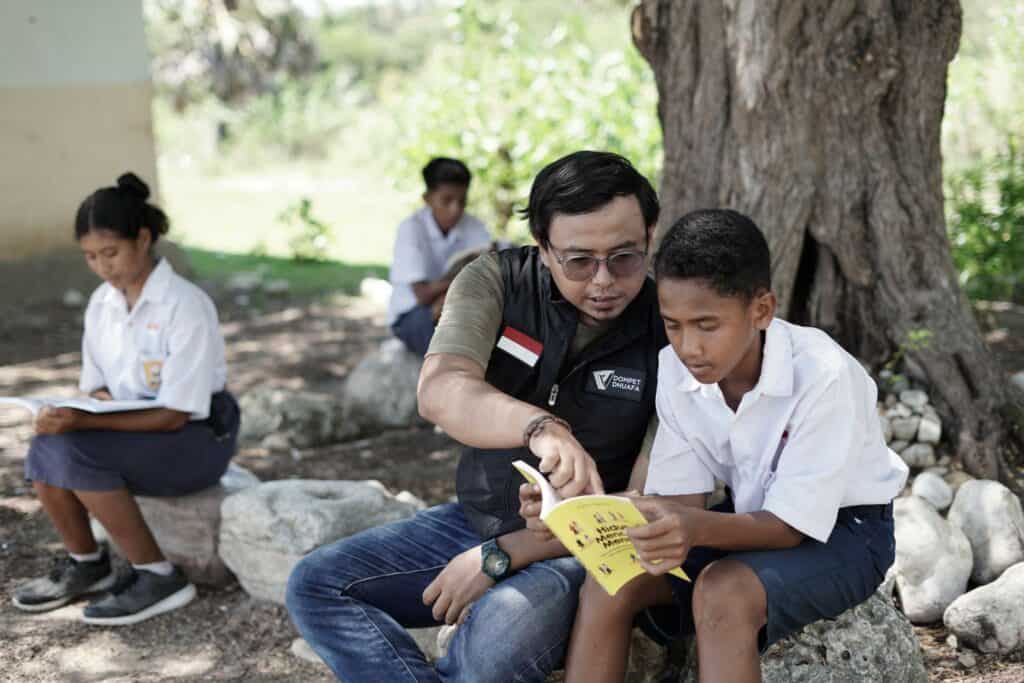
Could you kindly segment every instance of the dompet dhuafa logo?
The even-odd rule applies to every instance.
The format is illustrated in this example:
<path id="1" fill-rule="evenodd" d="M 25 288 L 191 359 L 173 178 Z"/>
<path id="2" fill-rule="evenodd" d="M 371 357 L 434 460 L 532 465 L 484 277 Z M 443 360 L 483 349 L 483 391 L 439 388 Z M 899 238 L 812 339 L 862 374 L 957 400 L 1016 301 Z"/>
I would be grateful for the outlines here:
<path id="1" fill-rule="evenodd" d="M 604 368 L 592 370 L 588 378 L 586 390 L 591 393 L 629 400 L 641 401 L 643 397 L 646 376 L 646 372 L 625 368 Z"/>

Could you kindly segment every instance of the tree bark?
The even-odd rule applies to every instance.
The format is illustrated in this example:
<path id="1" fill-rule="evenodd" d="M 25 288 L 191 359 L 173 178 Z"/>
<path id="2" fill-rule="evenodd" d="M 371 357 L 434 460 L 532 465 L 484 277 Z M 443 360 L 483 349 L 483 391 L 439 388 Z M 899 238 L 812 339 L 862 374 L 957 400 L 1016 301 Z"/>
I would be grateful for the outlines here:
<path id="1" fill-rule="evenodd" d="M 948 64 L 956 53 L 961 29 L 961 8 L 956 0 L 644 0 L 633 13 L 633 40 L 653 68 L 659 92 L 659 112 L 664 134 L 664 168 L 661 182 L 664 228 L 688 210 L 729 206 L 750 215 L 766 232 L 773 255 L 773 282 L 784 318 L 825 329 L 853 354 L 877 367 L 904 348 L 906 373 L 927 385 L 958 455 L 970 473 L 1019 486 L 1015 476 L 1022 449 L 1022 396 L 1004 377 L 987 349 L 958 281 L 950 254 L 943 210 L 940 140 Z M 934 335 L 926 349 L 907 349 L 911 332 L 927 329 Z"/>

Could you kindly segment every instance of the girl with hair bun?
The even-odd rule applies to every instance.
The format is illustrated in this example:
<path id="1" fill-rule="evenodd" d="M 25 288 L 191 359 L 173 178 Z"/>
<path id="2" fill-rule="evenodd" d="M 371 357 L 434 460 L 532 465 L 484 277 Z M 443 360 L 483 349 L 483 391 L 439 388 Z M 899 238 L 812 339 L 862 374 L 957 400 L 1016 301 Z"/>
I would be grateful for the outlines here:
<path id="1" fill-rule="evenodd" d="M 104 592 L 84 608 L 85 622 L 106 625 L 128 625 L 186 605 L 196 596 L 195 587 L 163 556 L 133 496 L 182 496 L 217 484 L 235 451 L 240 410 L 227 390 L 224 345 L 214 304 L 202 290 L 175 273 L 168 261 L 156 257 L 152 248 L 169 227 L 165 213 L 148 202 L 149 187 L 133 173 L 124 173 L 115 186 L 98 189 L 81 203 L 75 219 L 75 237 L 89 266 L 104 282 L 92 295 L 85 313 L 80 390 L 99 400 L 154 400 L 153 409 L 97 414 L 63 408 L 40 410 L 26 462 L 26 474 L 63 542 L 66 553 L 57 558 L 49 574 L 26 583 L 15 591 L 14 604 L 23 611 L 40 612 L 54 609 L 85 595 Z M 131 574 L 116 582 L 107 550 L 96 543 L 88 522 L 91 513 L 105 528 L 131 564 Z"/>

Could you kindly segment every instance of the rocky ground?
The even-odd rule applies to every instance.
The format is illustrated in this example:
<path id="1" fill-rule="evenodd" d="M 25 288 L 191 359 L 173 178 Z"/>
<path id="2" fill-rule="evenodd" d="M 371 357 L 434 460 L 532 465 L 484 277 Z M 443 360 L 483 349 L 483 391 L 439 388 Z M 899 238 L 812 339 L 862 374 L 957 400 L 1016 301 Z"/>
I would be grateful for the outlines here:
<path id="1" fill-rule="evenodd" d="M 42 616 L 27 616 L 10 607 L 10 593 L 19 582 L 46 571 L 49 554 L 59 548 L 58 540 L 22 479 L 22 463 L 30 426 L 19 412 L 0 411 L 0 662 L 0 681 L 169 681 L 173 680 L 316 681 L 332 680 L 323 667 L 297 659 L 288 651 L 295 634 L 282 607 L 255 602 L 235 585 L 222 590 L 200 590 L 200 599 L 188 608 L 129 629 L 88 628 L 76 621 L 80 606 L 70 606 Z M 230 297 L 218 297 L 229 354 L 231 386 L 238 395 L 257 385 L 331 393 L 362 356 L 386 337 L 378 308 L 360 300 L 296 301 L 284 296 L 237 306 Z M 389 432 L 335 446 L 280 452 L 259 448 L 243 449 L 236 461 L 265 480 L 291 478 L 378 479 L 393 491 L 408 490 L 428 503 L 445 501 L 454 493 L 452 484 L 457 453 L 452 441 L 426 427 Z M 0 338 L 0 395 L 71 392 L 78 374 L 79 311 L 56 304 L 5 317 Z M 917 629 L 932 681 L 1024 681 L 1024 653 L 1000 658 L 954 648 L 941 624 Z M 1024 367 L 1024 311 L 1011 307 L 987 307 L 980 313 L 995 351 L 1012 372 Z"/>

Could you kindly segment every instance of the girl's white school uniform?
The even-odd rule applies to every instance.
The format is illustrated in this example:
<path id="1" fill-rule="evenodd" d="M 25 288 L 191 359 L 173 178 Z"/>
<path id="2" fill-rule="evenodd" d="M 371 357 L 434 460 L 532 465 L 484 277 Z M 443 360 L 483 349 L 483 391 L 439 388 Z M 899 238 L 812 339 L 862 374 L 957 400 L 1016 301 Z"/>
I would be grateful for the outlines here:
<path id="1" fill-rule="evenodd" d="M 116 400 L 154 399 L 165 407 L 189 413 L 191 420 L 205 420 L 209 414 L 211 396 L 225 388 L 227 370 L 223 341 L 214 304 L 200 288 L 176 274 L 167 259 L 161 259 L 151 273 L 136 304 L 129 312 L 123 293 L 106 282 L 97 288 L 90 299 L 86 312 L 82 349 L 82 370 L 79 388 L 86 393 L 105 387 Z"/>

